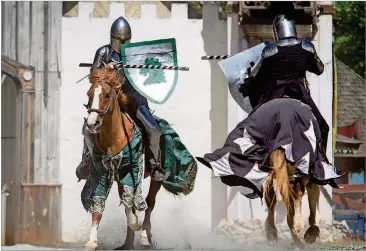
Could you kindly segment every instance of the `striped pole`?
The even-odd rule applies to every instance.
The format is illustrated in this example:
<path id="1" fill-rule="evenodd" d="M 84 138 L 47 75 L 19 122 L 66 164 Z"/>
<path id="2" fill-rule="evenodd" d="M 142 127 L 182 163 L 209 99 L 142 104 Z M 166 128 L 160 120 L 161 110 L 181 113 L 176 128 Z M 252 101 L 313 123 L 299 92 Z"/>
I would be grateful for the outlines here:
<path id="1" fill-rule="evenodd" d="M 116 64 L 116 67 L 119 68 L 139 69 L 152 69 L 171 70 L 176 70 L 185 71 L 189 71 L 189 69 L 188 67 L 172 66 L 166 66 L 148 65 L 130 65 Z M 80 62 L 79 67 L 91 67 L 92 65 L 93 64 L 85 63 L 81 63 Z"/>
<path id="2" fill-rule="evenodd" d="M 213 55 L 209 55 L 211 56 L 202 56 L 201 59 L 204 60 L 216 60 L 225 59 L 231 57 L 230 55 L 215 55 L 217 56 Z"/>
<path id="3" fill-rule="evenodd" d="M 148 65 L 122 65 L 119 67 L 124 68 L 128 68 L 135 69 L 133 68 L 142 69 L 153 69 L 170 70 L 174 70 L 189 71 L 189 69 L 188 67 L 172 66 L 166 66 Z"/>

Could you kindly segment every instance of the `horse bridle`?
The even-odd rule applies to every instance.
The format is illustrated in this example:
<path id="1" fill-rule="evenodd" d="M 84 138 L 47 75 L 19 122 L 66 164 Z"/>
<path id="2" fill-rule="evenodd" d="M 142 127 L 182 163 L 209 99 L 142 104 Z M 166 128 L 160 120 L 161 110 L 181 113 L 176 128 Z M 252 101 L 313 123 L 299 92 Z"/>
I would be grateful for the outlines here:
<path id="1" fill-rule="evenodd" d="M 95 112 L 99 114 L 102 117 L 106 115 L 110 109 L 113 103 L 113 102 L 117 102 L 118 96 L 120 95 L 121 89 L 120 87 L 119 90 L 116 92 L 112 92 L 117 94 L 114 96 L 112 93 L 110 100 L 108 104 L 105 108 L 104 110 L 94 109 L 95 108 L 90 108 L 90 102 L 89 100 L 88 105 L 83 105 L 88 109 L 87 111 L 89 115 L 91 112 Z M 116 89 L 117 87 L 110 84 L 110 83 L 103 81 L 99 81 L 97 82 L 102 82 L 107 84 L 108 85 L 112 88 L 112 91 Z"/>

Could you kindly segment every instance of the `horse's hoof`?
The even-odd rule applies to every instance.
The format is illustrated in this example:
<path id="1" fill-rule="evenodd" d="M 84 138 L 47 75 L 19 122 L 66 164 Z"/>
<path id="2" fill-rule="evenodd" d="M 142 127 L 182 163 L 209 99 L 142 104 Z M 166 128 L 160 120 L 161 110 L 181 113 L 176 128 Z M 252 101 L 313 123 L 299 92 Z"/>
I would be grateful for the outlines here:
<path id="1" fill-rule="evenodd" d="M 295 250 L 303 250 L 304 248 L 304 244 L 300 242 L 293 242 L 292 245 L 292 249 Z"/>
<path id="2" fill-rule="evenodd" d="M 272 226 L 266 222 L 265 227 L 266 238 L 267 240 L 268 245 L 273 246 L 277 244 L 277 231 L 276 227 Z"/>
<path id="3" fill-rule="evenodd" d="M 115 250 L 134 250 L 135 249 L 134 245 L 129 245 L 123 244 L 123 245 L 119 247 L 114 249 Z"/>
<path id="4" fill-rule="evenodd" d="M 317 239 L 320 235 L 320 230 L 318 226 L 314 225 L 312 226 L 310 226 L 305 233 L 304 238 L 307 244 L 313 244 Z"/>
<path id="5" fill-rule="evenodd" d="M 276 228 L 275 230 L 271 229 L 273 230 L 267 230 L 266 232 L 266 236 L 268 245 L 273 246 L 277 244 L 277 232 Z"/>
<path id="6" fill-rule="evenodd" d="M 142 246 L 146 247 L 151 246 L 151 241 L 150 243 L 151 237 L 152 236 L 149 236 L 146 230 L 143 230 L 140 235 L 140 239 L 139 241 Z"/>
<path id="7" fill-rule="evenodd" d="M 277 243 L 277 236 L 270 236 L 272 237 L 267 236 L 267 244 L 270 246 L 275 246 Z"/>
<path id="8" fill-rule="evenodd" d="M 93 242 L 87 242 L 87 243 L 83 245 L 83 248 L 86 250 L 96 250 L 98 246 L 97 243 Z"/>

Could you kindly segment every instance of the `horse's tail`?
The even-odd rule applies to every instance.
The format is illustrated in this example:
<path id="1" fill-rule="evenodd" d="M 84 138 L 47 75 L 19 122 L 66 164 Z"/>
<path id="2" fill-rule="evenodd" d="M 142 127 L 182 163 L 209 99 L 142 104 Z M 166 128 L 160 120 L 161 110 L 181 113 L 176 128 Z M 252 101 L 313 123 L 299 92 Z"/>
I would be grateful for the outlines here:
<path id="1" fill-rule="evenodd" d="M 279 191 L 281 195 L 286 208 L 289 210 L 290 208 L 290 202 L 294 197 L 294 193 L 290 185 L 287 167 L 287 164 L 285 156 L 284 151 L 280 149 L 276 149 L 271 153 L 270 160 L 273 170 L 268 178 L 270 181 L 265 183 L 264 192 L 264 197 L 269 196 L 269 190 L 273 183 L 273 179 L 276 179 L 276 187 Z M 273 198 L 268 198 L 271 199 Z"/>

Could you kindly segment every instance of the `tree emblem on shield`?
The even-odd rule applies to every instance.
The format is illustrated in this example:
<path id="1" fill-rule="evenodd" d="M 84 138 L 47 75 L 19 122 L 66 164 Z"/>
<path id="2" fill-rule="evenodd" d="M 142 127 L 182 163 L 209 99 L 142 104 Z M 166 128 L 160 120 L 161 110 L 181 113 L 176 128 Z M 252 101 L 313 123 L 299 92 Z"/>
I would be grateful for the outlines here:
<path id="1" fill-rule="evenodd" d="M 143 96 L 150 101 L 157 104 L 162 104 L 166 102 L 172 94 L 176 85 L 178 77 L 178 71 L 174 70 L 151 69 L 123 68 L 127 79 L 134 88 Z M 126 65 L 143 65 L 166 66 L 178 66 L 176 43 L 174 38 L 164 39 L 156 40 L 125 44 L 121 44 L 122 63 Z"/>

